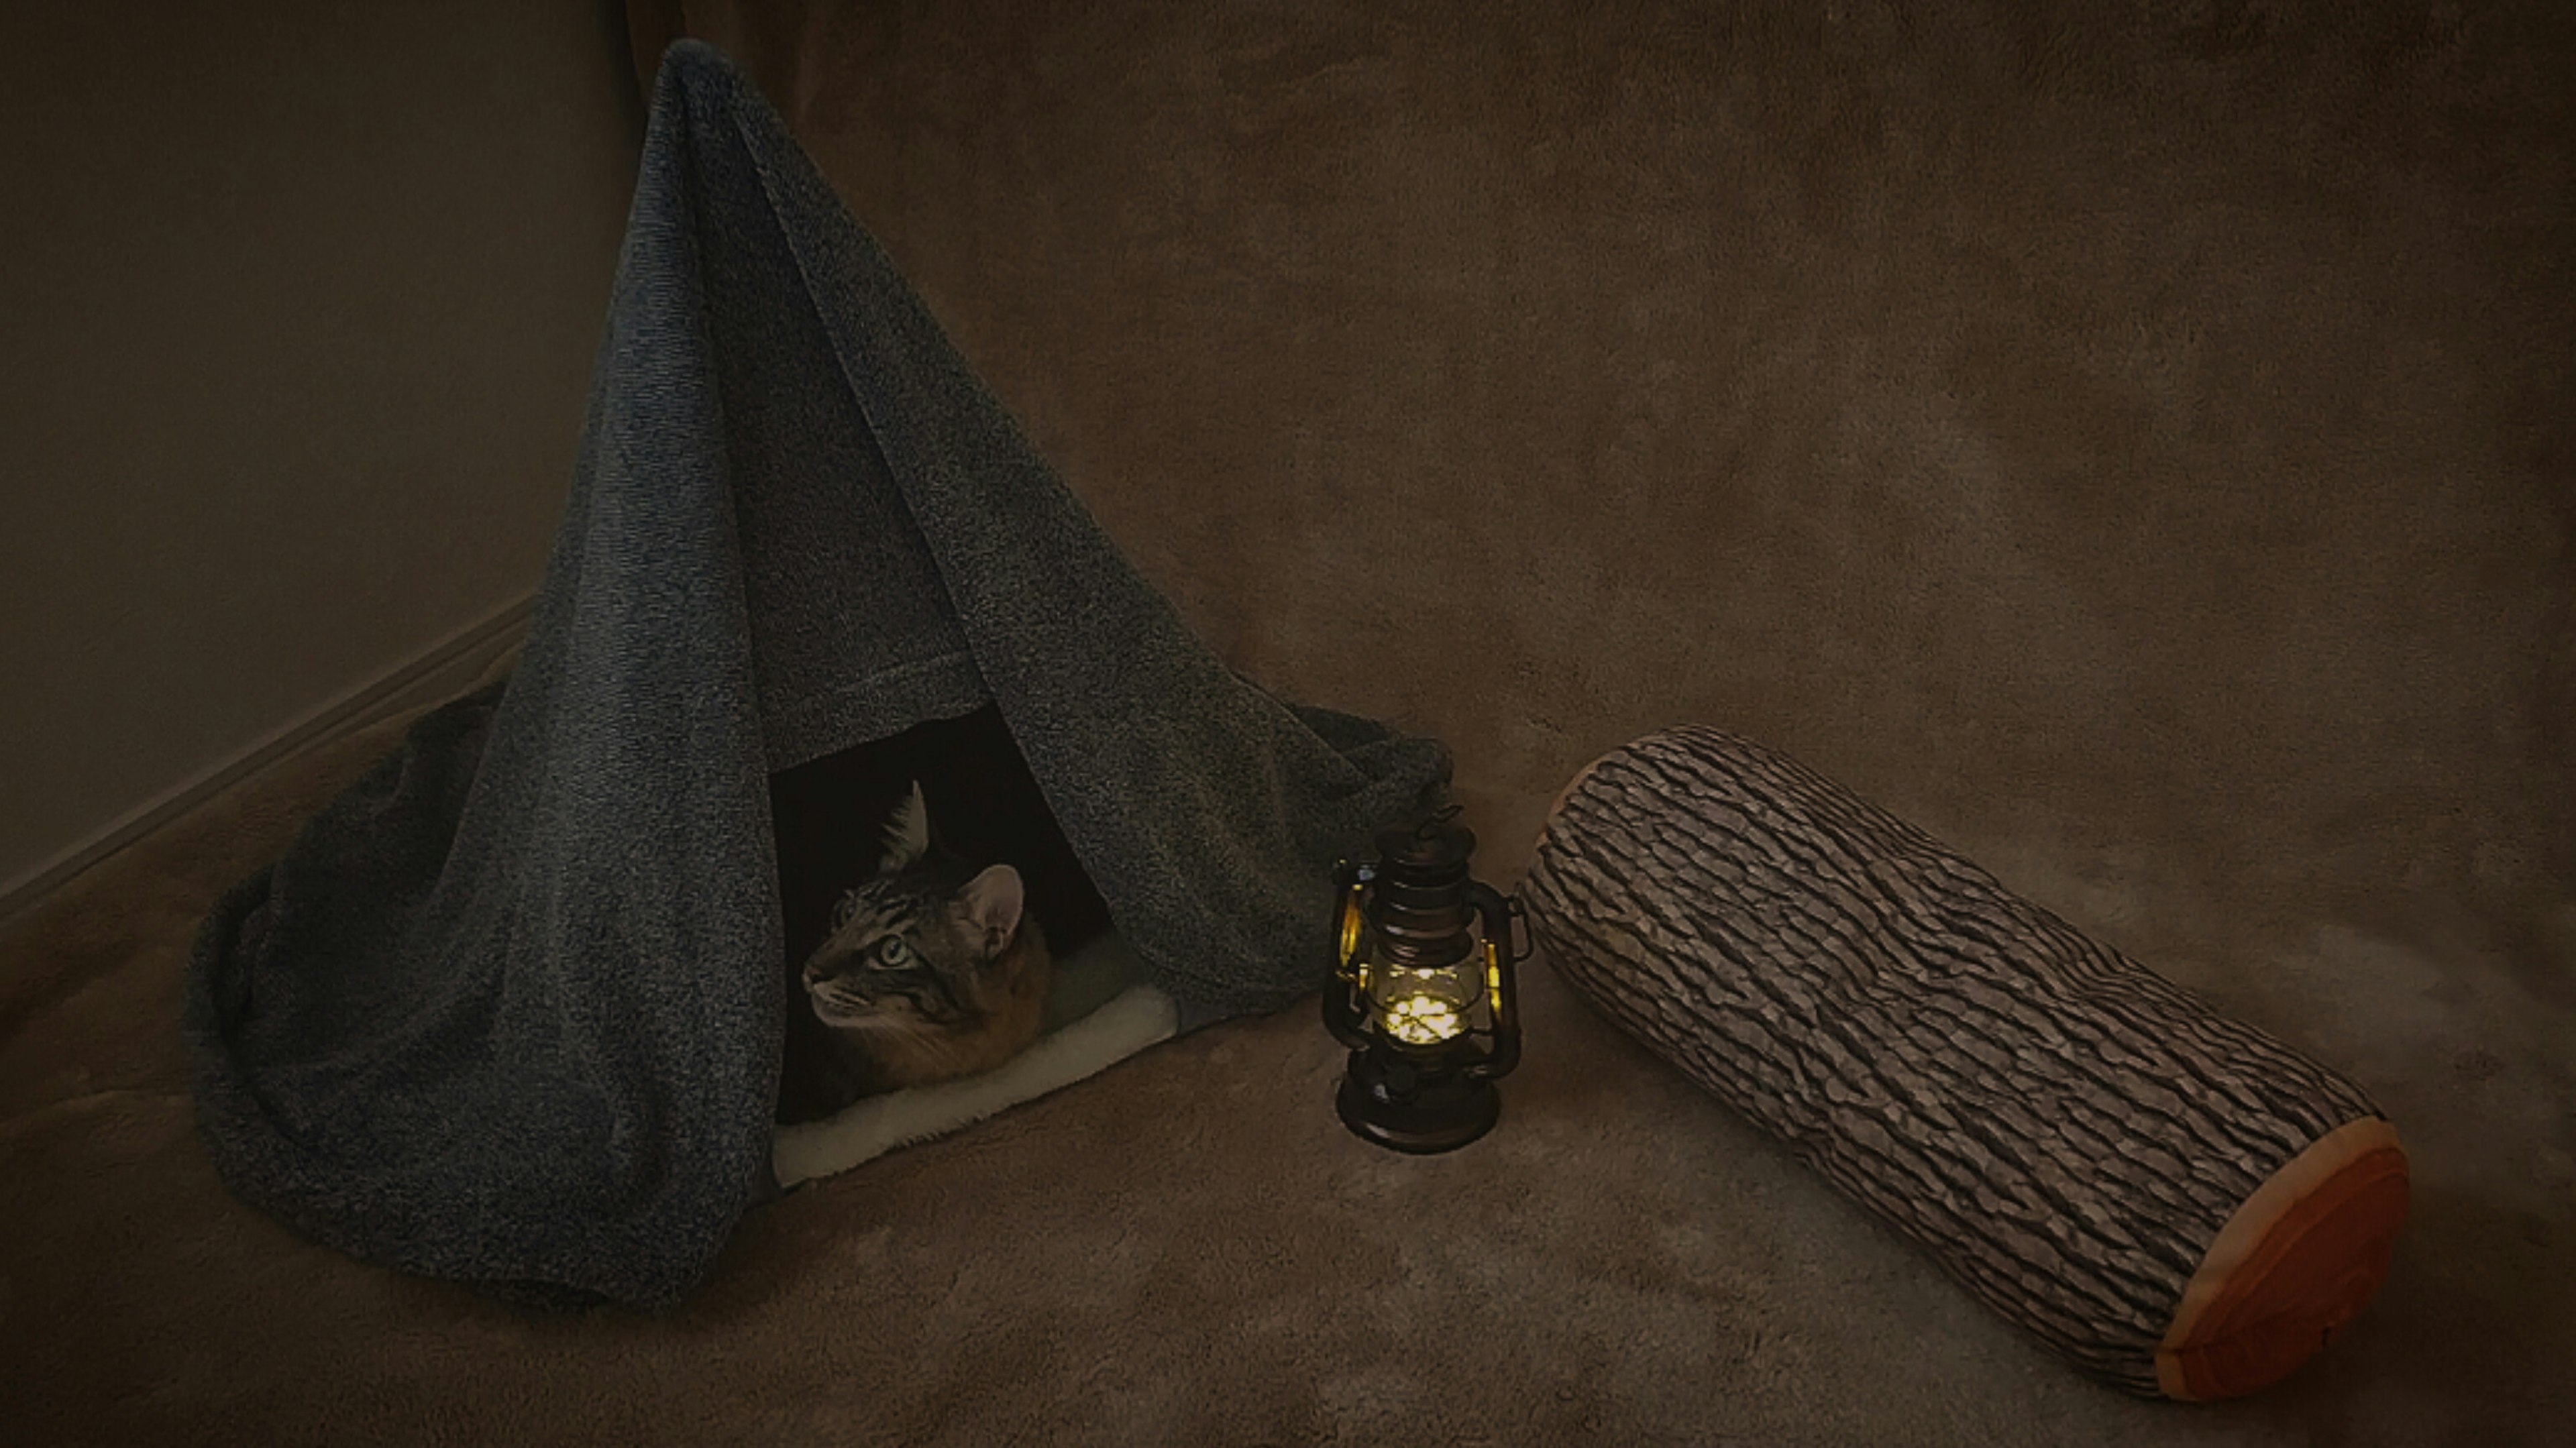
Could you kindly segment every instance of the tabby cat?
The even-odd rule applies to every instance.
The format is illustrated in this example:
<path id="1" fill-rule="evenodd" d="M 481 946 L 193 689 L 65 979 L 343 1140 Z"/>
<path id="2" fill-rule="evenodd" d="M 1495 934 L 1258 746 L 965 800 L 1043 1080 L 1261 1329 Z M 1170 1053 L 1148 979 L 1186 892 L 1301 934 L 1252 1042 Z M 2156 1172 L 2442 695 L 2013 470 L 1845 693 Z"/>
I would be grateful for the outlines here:
<path id="1" fill-rule="evenodd" d="M 851 890 L 835 909 L 832 932 L 803 964 L 801 978 L 820 1023 L 848 1043 L 870 1090 L 885 1090 L 927 1084 L 993 1069 L 1037 1037 L 1054 964 L 1041 927 L 1026 913 L 1022 878 L 1010 864 L 996 863 L 977 872 L 932 844 L 925 800 L 916 782 L 887 834 L 885 860 L 876 876 Z"/>
<path id="2" fill-rule="evenodd" d="M 865 1095 L 989 1069 L 1035 1038 L 1056 955 L 1071 956 L 1111 928 L 1108 911 L 1058 824 L 998 710 L 988 706 L 965 716 L 931 722 L 773 774 L 769 787 L 784 932 L 785 1039 L 776 1120 L 785 1125 L 830 1117 Z"/>

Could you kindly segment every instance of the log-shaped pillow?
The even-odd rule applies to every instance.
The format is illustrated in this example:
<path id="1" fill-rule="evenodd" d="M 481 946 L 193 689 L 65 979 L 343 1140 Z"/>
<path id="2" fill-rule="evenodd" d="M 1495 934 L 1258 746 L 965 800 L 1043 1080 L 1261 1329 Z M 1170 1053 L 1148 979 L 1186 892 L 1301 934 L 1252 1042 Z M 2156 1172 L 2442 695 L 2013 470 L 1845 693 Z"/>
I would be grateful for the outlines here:
<path id="1" fill-rule="evenodd" d="M 1560 975 L 1613 1021 L 1792 1148 L 1836 1186 L 1925 1247 L 1978 1298 L 2083 1368 L 2140 1394 L 2203 1400 L 2249 1393 L 2291 1372 L 2362 1308 L 2382 1279 L 2408 1202 L 2407 1161 L 2392 1128 L 2359 1086 L 2092 941 L 1921 832 L 1772 750 L 1708 728 L 1678 728 L 1614 751 L 1577 778 L 1554 808 L 1521 891 L 1537 939 Z"/>

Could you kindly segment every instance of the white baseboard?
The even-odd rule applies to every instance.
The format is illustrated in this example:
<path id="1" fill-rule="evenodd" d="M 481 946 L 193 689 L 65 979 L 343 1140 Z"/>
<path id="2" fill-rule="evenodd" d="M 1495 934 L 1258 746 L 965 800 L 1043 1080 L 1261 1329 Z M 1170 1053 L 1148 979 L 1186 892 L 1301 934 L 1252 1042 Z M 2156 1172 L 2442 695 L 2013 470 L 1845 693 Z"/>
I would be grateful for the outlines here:
<path id="1" fill-rule="evenodd" d="M 116 819 L 95 834 L 0 886 L 0 922 L 6 922 L 144 835 L 191 810 L 232 785 L 288 759 L 404 711 L 460 693 L 522 641 L 535 599 L 530 593 L 461 628 L 379 678 L 348 691 L 255 742 L 233 756 L 171 787 Z"/>

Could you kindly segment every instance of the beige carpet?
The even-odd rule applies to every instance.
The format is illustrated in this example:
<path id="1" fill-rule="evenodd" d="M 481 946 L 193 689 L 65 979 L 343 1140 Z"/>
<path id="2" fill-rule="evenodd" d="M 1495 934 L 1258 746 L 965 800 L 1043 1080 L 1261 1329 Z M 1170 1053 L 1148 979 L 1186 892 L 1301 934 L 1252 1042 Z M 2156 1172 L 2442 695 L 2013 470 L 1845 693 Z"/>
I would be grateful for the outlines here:
<path id="1" fill-rule="evenodd" d="M 338 1259 L 230 1203 L 192 1144 L 171 1014 L 194 917 L 382 743 L 359 739 L 243 790 L 102 868 L 0 939 L 0 1441 L 29 1442 L 2560 1444 L 2576 1410 L 2576 87 L 2576 10 L 2531 4 L 1022 5 L 686 6 L 691 27 L 742 51 L 838 184 L 1111 530 L 1227 656 L 1282 688 L 1449 736 L 1492 872 L 1507 884 L 1553 789 L 1602 748 L 1684 718 L 1754 733 L 1922 824 L 2087 930 L 2354 1075 L 2390 1108 L 2416 1155 L 2416 1212 L 2380 1300 L 2328 1354 L 2263 1398 L 2199 1409 L 2133 1402 L 2079 1379 L 1986 1315 L 1933 1268 L 1531 972 L 1528 1055 L 1495 1136 L 1454 1158 L 1402 1160 L 1350 1141 L 1328 1110 L 1336 1053 L 1306 1012 L 1209 1030 L 951 1140 L 893 1155 L 757 1213 L 707 1296 L 670 1318 L 539 1318 Z"/>

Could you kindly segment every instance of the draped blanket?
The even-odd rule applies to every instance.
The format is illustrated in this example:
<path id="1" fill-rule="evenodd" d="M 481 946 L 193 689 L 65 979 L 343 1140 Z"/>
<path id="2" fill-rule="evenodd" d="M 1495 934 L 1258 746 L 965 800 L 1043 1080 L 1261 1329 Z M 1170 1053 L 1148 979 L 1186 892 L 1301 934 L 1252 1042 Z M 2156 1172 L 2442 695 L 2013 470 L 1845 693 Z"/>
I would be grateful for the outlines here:
<path id="1" fill-rule="evenodd" d="M 282 859 L 229 893 L 204 923 L 190 965 L 184 1012 L 202 1135 L 229 1188 L 319 1240 L 385 1265 L 539 1299 L 664 1305 L 699 1284 L 742 1212 L 767 1186 L 782 1020 L 780 906 L 765 783 L 770 773 L 924 721 L 997 705 L 1131 949 L 1190 1023 L 1281 1006 L 1320 983 L 1328 956 L 1329 864 L 1445 787 L 1446 751 L 1361 718 L 1286 704 L 1226 668 L 1122 557 L 976 378 L 754 89 L 713 49 L 683 41 L 662 68 L 573 486 L 520 663 L 505 682 L 424 716 L 399 749 L 316 817 Z"/>

